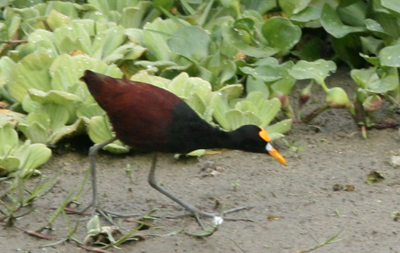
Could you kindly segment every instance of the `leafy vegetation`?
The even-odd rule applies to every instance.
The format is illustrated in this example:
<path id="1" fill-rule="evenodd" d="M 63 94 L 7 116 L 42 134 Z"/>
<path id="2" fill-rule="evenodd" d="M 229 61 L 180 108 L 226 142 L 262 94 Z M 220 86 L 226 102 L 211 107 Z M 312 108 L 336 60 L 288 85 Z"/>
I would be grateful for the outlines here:
<path id="1" fill-rule="evenodd" d="M 113 136 L 110 124 L 104 112 L 96 103 L 80 78 L 86 68 L 117 78 L 123 77 L 154 84 L 175 93 L 188 103 L 202 118 L 227 130 L 232 130 L 244 124 L 256 124 L 267 128 L 273 139 L 279 138 L 291 128 L 293 118 L 308 123 L 321 112 L 330 108 L 343 108 L 349 111 L 359 125 L 365 128 L 374 127 L 373 115 L 386 101 L 398 108 L 400 94 L 398 71 L 400 64 L 399 26 L 400 10 L 395 0 L 309 1 L 280 0 L 272 1 L 211 0 L 151 1 L 125 0 L 116 2 L 92 0 L 80 1 L 9 0 L 1 2 L 0 49 L 0 76 L 1 98 L 11 106 L 3 113 L 22 112 L 22 117 L 4 117 L 1 130 L 3 138 L 12 140 L 14 144 L 1 142 L 2 157 L 1 164 L 9 177 L 18 172 L 22 176 L 29 175 L 51 156 L 46 146 L 56 145 L 58 141 L 69 136 L 87 133 L 95 144 Z M 337 70 L 336 63 L 341 61 L 351 67 L 355 97 L 349 97 L 341 87 L 328 87 L 324 79 Z M 309 115 L 302 115 L 301 111 L 311 96 L 313 89 L 322 89 L 326 94 L 326 103 Z M 310 80 L 310 84 L 301 91 L 298 111 L 294 113 L 289 98 L 297 80 Z M 106 150 L 119 153 L 128 151 L 127 147 L 118 141 L 107 146 Z M 35 155 L 43 156 L 32 164 L 25 160 Z M 27 140 L 22 146 L 16 131 L 20 131 Z"/>
<path id="2" fill-rule="evenodd" d="M 2 144 L 0 146 L 0 175 L 3 176 L 25 178 L 34 175 L 38 175 L 41 173 L 36 168 L 45 163 L 51 157 L 51 150 L 43 144 L 36 143 L 32 145 L 31 140 L 24 141 L 19 140 L 18 134 L 13 124 L 7 121 L 7 117 L 1 114 L 0 115 L 0 139 Z"/>

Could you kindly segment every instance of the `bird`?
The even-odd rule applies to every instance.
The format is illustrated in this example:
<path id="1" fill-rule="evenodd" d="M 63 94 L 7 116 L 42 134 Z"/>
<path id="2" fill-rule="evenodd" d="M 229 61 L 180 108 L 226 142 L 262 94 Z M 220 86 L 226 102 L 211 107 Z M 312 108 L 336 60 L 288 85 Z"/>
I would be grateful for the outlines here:
<path id="1" fill-rule="evenodd" d="M 90 70 L 86 70 L 81 80 L 86 83 L 89 91 L 99 105 L 106 113 L 112 125 L 115 136 L 107 141 L 93 145 L 89 150 L 89 154 L 92 185 L 92 202 L 86 209 L 93 206 L 99 209 L 100 213 L 105 212 L 99 208 L 97 197 L 96 174 L 96 166 L 95 157 L 100 149 L 118 139 L 123 143 L 135 149 L 154 152 L 152 163 L 148 178 L 149 185 L 180 205 L 196 218 L 200 216 L 214 218 L 217 214 L 204 212 L 180 199 L 157 183 L 155 176 L 157 159 L 157 153 L 174 153 L 185 154 L 198 149 L 214 149 L 223 148 L 270 155 L 283 165 L 288 165 L 285 159 L 271 144 L 269 135 L 264 128 L 254 125 L 244 125 L 233 131 L 226 131 L 211 125 L 200 117 L 189 105 L 176 95 L 162 88 L 146 83 L 110 77 Z"/>

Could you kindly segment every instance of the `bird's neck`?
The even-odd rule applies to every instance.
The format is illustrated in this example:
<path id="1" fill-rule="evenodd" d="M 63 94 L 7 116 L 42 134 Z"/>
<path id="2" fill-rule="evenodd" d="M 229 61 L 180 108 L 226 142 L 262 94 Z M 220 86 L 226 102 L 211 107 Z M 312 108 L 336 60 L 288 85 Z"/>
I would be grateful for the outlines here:
<path id="1" fill-rule="evenodd" d="M 204 142 L 210 144 L 208 148 L 219 148 L 234 149 L 241 150 L 242 139 L 243 139 L 236 131 L 232 131 L 228 132 L 219 129 L 215 129 L 217 130 L 212 134 L 208 136 L 204 136 Z"/>
<path id="2" fill-rule="evenodd" d="M 235 131 L 229 132 L 227 132 L 218 128 L 211 128 L 213 129 L 208 129 L 210 130 L 206 135 L 198 136 L 199 137 L 196 141 L 196 142 L 200 148 L 207 149 L 221 148 L 234 149 L 240 149 L 240 143 L 241 138 L 237 134 Z"/>

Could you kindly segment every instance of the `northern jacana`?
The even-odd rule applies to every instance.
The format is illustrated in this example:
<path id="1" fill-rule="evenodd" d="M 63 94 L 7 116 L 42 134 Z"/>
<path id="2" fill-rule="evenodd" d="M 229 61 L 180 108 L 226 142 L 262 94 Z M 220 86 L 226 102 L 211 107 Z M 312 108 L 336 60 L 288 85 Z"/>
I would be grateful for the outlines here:
<path id="1" fill-rule="evenodd" d="M 97 198 L 96 177 L 95 156 L 98 150 L 117 139 L 134 148 L 145 151 L 176 153 L 184 154 L 199 149 L 223 148 L 234 149 L 251 152 L 268 154 L 275 158 L 281 163 L 286 165 L 286 160 L 270 143 L 270 139 L 267 133 L 263 128 L 253 125 L 245 125 L 231 132 L 227 132 L 212 126 L 205 121 L 179 97 L 164 89 L 149 84 L 114 78 L 101 74 L 86 70 L 82 79 L 87 85 L 90 92 L 100 106 L 107 114 L 117 136 L 102 143 L 97 144 L 90 148 L 89 154 L 91 166 L 93 197 L 91 205 L 98 208 Z M 194 215 L 200 215 L 208 217 L 215 217 L 215 214 L 202 212 L 195 207 L 179 199 L 159 185 L 155 179 L 156 162 L 157 157 L 155 153 L 148 179 L 149 184 L 154 188 L 176 202 Z"/>

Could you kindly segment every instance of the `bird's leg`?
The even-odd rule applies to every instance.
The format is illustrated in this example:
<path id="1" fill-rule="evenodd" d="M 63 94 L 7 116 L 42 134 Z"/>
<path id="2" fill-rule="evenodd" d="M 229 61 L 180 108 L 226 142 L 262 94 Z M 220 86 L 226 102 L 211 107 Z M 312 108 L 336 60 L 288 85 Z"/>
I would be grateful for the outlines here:
<path id="1" fill-rule="evenodd" d="M 200 224 L 201 226 L 201 223 L 199 219 L 199 216 L 212 218 L 214 218 L 220 215 L 212 213 L 204 212 L 200 211 L 199 209 L 183 201 L 162 187 L 156 182 L 155 175 L 157 159 L 157 153 L 154 153 L 154 154 L 150 171 L 148 178 L 148 182 L 152 187 L 166 196 L 177 203 L 191 213 L 191 215 L 195 217 Z M 241 207 L 237 208 L 226 211 L 222 213 L 225 214 L 232 212 L 248 209 L 248 207 Z M 226 220 L 236 220 L 251 221 L 248 219 L 223 218 Z"/>
<path id="2" fill-rule="evenodd" d="M 96 207 L 98 206 L 97 193 L 97 187 L 96 166 L 96 156 L 99 150 L 105 146 L 117 140 L 116 136 L 110 139 L 100 143 L 93 145 L 89 150 L 90 170 L 91 174 L 92 190 L 92 200 L 91 202 L 87 207 L 77 213 L 83 213 L 91 207 Z"/>
<path id="3" fill-rule="evenodd" d="M 156 182 L 155 175 L 157 159 L 157 153 L 154 153 L 150 173 L 149 171 L 148 181 L 151 186 L 155 189 L 174 201 L 176 202 L 187 210 L 193 213 L 201 213 L 201 211 L 195 207 L 181 200 L 168 191 L 162 187 Z"/>
<path id="4" fill-rule="evenodd" d="M 123 217 L 129 217 L 134 216 L 136 215 L 126 214 L 120 214 L 105 210 L 101 209 L 98 202 L 97 193 L 97 188 L 96 165 L 96 156 L 99 150 L 103 148 L 105 146 L 117 140 L 117 137 L 114 137 L 110 139 L 101 143 L 96 144 L 92 146 L 89 150 L 90 168 L 89 168 L 91 172 L 92 192 L 92 200 L 90 204 L 85 208 L 82 210 L 77 212 L 78 214 L 82 214 L 83 213 L 91 207 L 94 207 L 96 212 L 103 216 L 106 220 L 115 225 L 115 223 L 106 215 L 109 214 L 114 216 Z"/>

